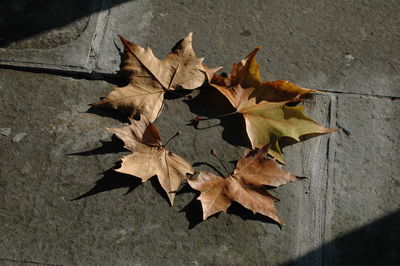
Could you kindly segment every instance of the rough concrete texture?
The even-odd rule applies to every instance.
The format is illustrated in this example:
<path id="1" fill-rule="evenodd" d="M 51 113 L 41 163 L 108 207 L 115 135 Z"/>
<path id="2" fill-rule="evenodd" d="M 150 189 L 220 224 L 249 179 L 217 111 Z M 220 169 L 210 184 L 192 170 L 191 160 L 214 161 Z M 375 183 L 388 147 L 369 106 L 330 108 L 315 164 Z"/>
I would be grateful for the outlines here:
<path id="1" fill-rule="evenodd" d="M 103 129 L 107 126 L 122 126 L 121 121 L 104 116 L 110 115 L 123 120 L 117 113 L 90 109 L 92 113 L 87 113 L 87 104 L 110 90 L 112 85 L 104 82 L 80 80 L 43 74 L 35 74 L 4 70 L 1 74 L 2 93 L 1 100 L 4 104 L 1 119 L 2 126 L 11 128 L 17 135 L 24 131 L 27 135 L 18 142 L 13 141 L 13 135 L 2 137 L 1 172 L 2 203 L 1 208 L 1 236 L 0 257 L 5 261 L 23 261 L 67 265 L 152 265 L 223 264 L 227 262 L 242 264 L 255 264 L 265 262 L 282 263 L 291 258 L 295 259 L 304 248 L 318 243 L 315 236 L 313 213 L 320 211 L 309 196 L 319 192 L 312 188 L 312 184 L 325 177 L 326 165 L 326 137 L 310 140 L 305 144 L 290 148 L 293 155 L 288 157 L 292 171 L 301 176 L 308 175 L 313 182 L 304 181 L 293 183 L 273 192 L 283 201 L 277 205 L 281 216 L 288 224 L 282 229 L 259 216 L 254 216 L 236 205 L 230 212 L 201 222 L 201 208 L 190 189 L 178 197 L 174 206 L 170 208 L 156 182 L 141 184 L 134 178 L 109 171 L 123 154 L 120 141 L 111 141 L 111 134 Z M 229 107 L 229 103 L 211 89 L 203 89 L 199 95 L 187 104 L 180 99 L 168 100 L 162 114 L 157 123 L 164 140 L 173 135 L 178 128 L 184 133 L 170 144 L 170 149 L 204 170 L 225 173 L 223 169 L 209 153 L 212 148 L 217 148 L 223 159 L 232 170 L 235 165 L 228 162 L 238 159 L 244 148 L 232 146 L 246 143 L 241 137 L 231 138 L 234 126 L 236 132 L 241 132 L 241 119 L 234 118 L 223 121 L 223 125 L 199 130 L 185 124 L 197 114 L 203 114 L 211 109 L 224 111 Z M 322 121 L 327 120 L 328 111 L 324 111 L 330 100 L 328 96 L 317 96 L 307 102 L 309 111 Z M 199 125 L 206 127 L 218 124 L 217 120 Z M 302 160 L 294 160 L 307 151 L 311 153 Z M 322 163 L 313 167 L 308 160 L 315 160 Z M 205 100 L 208 96 L 214 99 L 207 107 Z M 70 200 L 82 195 L 88 196 L 75 201 Z M 98 140 L 105 141 L 102 147 Z"/>
<path id="2" fill-rule="evenodd" d="M 4 6 L 23 21 L 16 19 L 7 12 L 0 14 L 0 29 L 7 29 L 1 37 L 0 65 L 28 67 L 22 71 L 0 69 L 0 100 L 2 104 L 0 115 L 0 265 L 393 265 L 399 261 L 400 211 L 398 201 L 400 195 L 399 142 L 399 53 L 399 6 L 397 1 L 244 1 L 160 1 L 156 0 L 116 1 L 38 1 L 60 14 L 60 18 L 44 18 L 33 1 L 17 0 Z M 306 112 L 323 125 L 338 129 L 337 133 L 318 137 L 283 148 L 288 170 L 297 175 L 309 178 L 272 191 L 281 201 L 277 205 L 280 216 L 287 223 L 282 229 L 261 216 L 255 215 L 235 204 L 229 211 L 201 222 L 201 207 L 190 189 L 184 189 L 171 208 L 156 180 L 142 184 L 135 178 L 111 171 L 125 153 L 121 143 L 103 128 L 126 125 L 126 117 L 115 111 L 90 108 L 86 105 L 107 94 L 120 80 L 111 76 L 103 79 L 100 74 L 113 74 L 118 69 L 119 57 L 117 33 L 145 47 L 150 45 L 157 57 L 164 57 L 177 41 L 193 31 L 195 51 L 211 66 L 223 66 L 227 73 L 232 65 L 258 45 L 267 46 L 258 55 L 262 76 L 269 80 L 286 79 L 302 86 L 327 91 L 305 99 Z M 163 112 L 157 122 L 164 142 L 179 129 L 184 132 L 167 147 L 194 164 L 195 168 L 225 175 L 224 170 L 208 152 L 215 148 L 231 170 L 248 143 L 240 116 L 202 122 L 199 130 L 187 124 L 196 115 L 210 116 L 231 111 L 230 103 L 214 90 L 205 87 L 192 93 L 194 99 L 190 101 L 168 95 Z M 69 71 L 51 75 L 38 72 L 35 68 Z M 22 30 L 29 17 L 38 18 L 30 29 Z M 92 71 L 93 75 L 83 76 L 79 73 Z M 9 29 L 16 26 L 15 34 Z"/>
<path id="3" fill-rule="evenodd" d="M 119 62 L 115 59 L 118 55 L 114 43 L 119 44 L 117 34 L 122 35 L 144 47 L 151 46 L 157 56 L 164 57 L 169 51 L 177 40 L 184 38 L 188 32 L 194 32 L 194 46 L 198 54 L 206 58 L 206 63 L 212 66 L 223 66 L 227 72 L 232 63 L 243 57 L 257 46 L 266 46 L 259 54 L 259 61 L 264 63 L 261 69 L 269 79 L 287 79 L 295 81 L 301 85 L 325 90 L 391 96 L 400 96 L 400 91 L 397 85 L 400 80 L 399 66 L 400 56 L 396 51 L 400 43 L 399 17 L 400 7 L 397 1 L 341 1 L 337 2 L 327 1 L 268 1 L 187 1 L 137 0 L 117 5 L 112 9 L 97 67 L 98 71 L 108 73 L 117 70 Z"/>
<path id="4" fill-rule="evenodd" d="M 87 13 L 88 14 L 90 2 L 74 1 L 63 2 L 59 1 L 36 1 L 19 0 L 6 2 L 2 6 L 1 18 L 3 23 L 0 24 L 0 30 L 2 34 L 0 42 L 0 46 L 3 48 L 20 50 L 29 49 L 50 49 L 70 42 L 77 39 L 86 28 L 88 21 Z M 53 29 L 54 25 L 60 26 Z"/>
<path id="5" fill-rule="evenodd" d="M 0 30 L 2 34 L 0 38 L 0 64 L 13 66 L 42 68 L 54 70 L 71 70 L 85 72 L 90 68 L 93 56 L 99 52 L 96 43 L 101 41 L 104 24 L 101 20 L 104 16 L 102 0 L 81 1 L 77 0 L 71 1 L 60 1 L 42 0 L 38 1 L 22 0 L 17 0 L 2 4 L 2 11 L 0 15 Z"/>
<path id="6" fill-rule="evenodd" d="M 356 245 L 355 241 L 344 241 L 336 243 L 327 248 L 325 260 L 333 265 L 354 264 L 362 264 L 366 265 L 372 261 L 379 261 L 381 265 L 391 265 L 399 255 L 397 250 L 393 249 L 393 245 L 399 247 L 398 241 L 400 220 L 399 214 L 400 182 L 400 166 L 399 162 L 400 154 L 399 146 L 400 126 L 400 100 L 357 95 L 345 96 L 338 96 L 336 122 L 340 130 L 338 136 L 333 163 L 333 172 L 327 205 L 328 214 L 326 233 L 326 238 L 330 240 L 340 237 L 366 224 L 374 224 L 377 217 L 386 217 L 393 221 L 393 225 L 387 222 L 370 228 L 364 228 L 357 241 L 364 244 L 360 246 Z M 348 254 L 350 250 L 359 255 L 348 261 Z M 375 249 L 368 249 L 369 255 L 365 257 L 365 246 L 375 247 Z"/>

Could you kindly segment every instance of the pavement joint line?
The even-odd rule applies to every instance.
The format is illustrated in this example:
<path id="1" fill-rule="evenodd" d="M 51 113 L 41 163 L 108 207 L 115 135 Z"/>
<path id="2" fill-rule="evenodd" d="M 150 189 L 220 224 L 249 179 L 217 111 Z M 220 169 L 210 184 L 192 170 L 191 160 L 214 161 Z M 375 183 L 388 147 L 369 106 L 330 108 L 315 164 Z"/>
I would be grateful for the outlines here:
<path id="1" fill-rule="evenodd" d="M 333 188 L 333 184 L 335 176 L 335 169 L 334 164 L 336 153 L 337 136 L 338 132 L 334 132 L 328 139 L 327 148 L 327 177 L 325 187 L 325 196 L 326 194 L 324 205 L 324 216 L 322 238 L 324 244 L 331 240 L 332 236 L 331 224 L 333 213 L 333 198 L 331 197 Z M 337 123 L 338 107 L 338 96 L 333 94 L 331 96 L 330 111 L 329 124 L 329 128 L 334 128 L 339 127 Z M 322 255 L 321 253 L 322 258 L 321 265 L 325 265 L 325 246 L 323 245 L 321 249 Z"/>
<path id="2" fill-rule="evenodd" d="M 90 52 L 88 53 L 87 64 L 86 62 L 86 67 L 89 72 L 92 72 L 94 68 L 96 62 L 97 62 L 100 51 L 103 44 L 106 31 L 107 28 L 111 10 L 110 8 L 104 8 L 99 14 L 95 30 L 90 48 Z M 101 5 L 103 6 L 101 7 L 106 7 L 106 0 L 103 0 Z"/>
<path id="3" fill-rule="evenodd" d="M 64 76 L 73 78 L 77 78 L 89 80 L 102 80 L 107 81 L 111 78 L 117 78 L 119 74 L 115 73 L 108 73 L 92 71 L 92 69 L 84 68 L 80 68 L 74 67 L 74 70 L 56 69 L 51 69 L 44 67 L 28 66 L 16 65 L 0 64 L 0 69 L 8 69 L 25 72 L 36 73 L 40 73 L 54 75 Z M 325 93 L 329 93 L 335 95 L 355 95 L 369 97 L 369 98 L 384 99 L 399 100 L 400 96 L 396 96 L 382 95 L 362 93 L 337 91 L 333 90 L 321 89 L 318 91 Z M 97 56 L 93 63 L 94 64 L 97 59 Z M 41 64 L 45 66 L 50 64 Z M 65 65 L 66 68 L 70 66 Z"/>
<path id="4" fill-rule="evenodd" d="M 320 89 L 321 92 L 331 93 L 334 94 L 338 94 L 338 95 L 342 94 L 353 95 L 357 95 L 376 98 L 382 99 L 385 98 L 389 98 L 393 100 L 395 100 L 400 99 L 400 96 L 391 96 L 385 95 L 371 94 L 363 93 L 351 92 L 347 92 L 331 90 L 326 90 Z"/>
<path id="5" fill-rule="evenodd" d="M 75 71 L 55 69 L 43 68 L 38 67 L 22 66 L 8 65 L 0 64 L 0 70 L 3 69 L 13 70 L 23 72 L 32 73 L 45 74 L 57 76 L 73 78 L 89 80 L 101 80 L 105 81 L 110 82 L 110 80 L 114 80 L 119 79 L 117 73 L 113 74 L 102 73 L 92 72 L 91 73 L 84 71 Z"/>
<path id="6" fill-rule="evenodd" d="M 332 136 L 329 135 L 325 145 L 323 139 L 318 140 L 318 151 L 321 147 L 325 147 L 324 155 L 311 160 L 307 159 L 310 158 L 305 152 L 302 156 L 305 160 L 304 165 L 309 169 L 310 173 L 314 178 L 309 178 L 310 186 L 309 200 L 313 207 L 312 213 L 313 217 L 312 228 L 314 238 L 311 244 L 312 249 L 306 252 L 314 251 L 313 263 L 316 265 L 323 265 L 324 257 L 323 251 L 320 247 L 324 246 L 327 208 L 326 202 L 328 197 L 326 194 L 330 178 L 328 169 L 330 162 L 330 144 L 332 140 Z M 328 125 L 331 129 L 336 115 L 336 95 L 329 93 L 325 93 L 329 98 L 327 105 L 327 109 L 326 117 L 328 121 Z M 320 195 L 325 195 L 325 197 Z"/>
<path id="7" fill-rule="evenodd" d="M 74 73 L 72 72 L 81 73 L 90 73 L 88 69 L 85 67 L 80 67 L 68 65 L 59 65 L 48 63 L 34 63 L 21 61 L 17 63 L 13 61 L 10 60 L 11 64 L 4 63 L 5 62 L 7 62 L 7 60 L 3 60 L 3 63 L 1 63 L 0 64 L 0 68 L 19 70 L 19 69 L 23 70 L 27 72 L 36 72 L 33 70 L 37 69 L 42 70 L 42 73 L 50 73 L 56 71 L 63 72 L 67 72 Z M 57 68 L 53 69 L 52 69 L 47 66 L 53 66 Z"/>
<path id="8" fill-rule="evenodd" d="M 5 258 L 0 258 L 0 261 L 11 262 L 20 263 L 29 264 L 33 264 L 49 266 L 65 266 L 61 264 L 59 264 L 46 263 L 33 261 L 25 260 L 17 260 Z"/>

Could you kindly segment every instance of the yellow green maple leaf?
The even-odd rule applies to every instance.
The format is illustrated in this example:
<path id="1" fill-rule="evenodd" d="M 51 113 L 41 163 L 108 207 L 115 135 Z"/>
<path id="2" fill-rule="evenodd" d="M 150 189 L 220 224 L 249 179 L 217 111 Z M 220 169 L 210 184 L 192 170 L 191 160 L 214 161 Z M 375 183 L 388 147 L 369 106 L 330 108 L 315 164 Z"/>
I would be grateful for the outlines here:
<path id="1" fill-rule="evenodd" d="M 251 53 L 238 63 L 234 64 L 230 74 L 226 77 L 215 75 L 209 83 L 222 93 L 231 103 L 236 108 L 236 112 L 243 114 L 245 120 L 247 133 L 253 148 L 260 148 L 267 144 L 272 145 L 268 153 L 279 161 L 284 162 L 279 144 L 280 137 L 288 137 L 301 142 L 301 137 L 306 135 L 315 136 L 335 131 L 324 127 L 313 120 L 303 112 L 304 106 L 288 106 L 287 104 L 291 102 L 299 102 L 303 95 L 319 91 L 300 87 L 290 82 L 281 80 L 263 82 L 260 77 L 259 64 L 256 63 L 255 55 L 262 48 L 257 46 Z"/>

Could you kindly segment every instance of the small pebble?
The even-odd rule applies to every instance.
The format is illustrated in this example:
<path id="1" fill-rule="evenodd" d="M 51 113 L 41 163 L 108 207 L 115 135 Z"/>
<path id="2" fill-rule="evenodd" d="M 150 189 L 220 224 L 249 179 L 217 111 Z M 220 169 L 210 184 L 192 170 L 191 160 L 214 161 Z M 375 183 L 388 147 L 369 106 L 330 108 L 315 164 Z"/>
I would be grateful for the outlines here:
<path id="1" fill-rule="evenodd" d="M 3 136 L 9 136 L 11 133 L 11 128 L 0 128 L 0 134 Z"/>
<path id="2" fill-rule="evenodd" d="M 13 143 L 16 143 L 22 140 L 27 134 L 28 133 L 17 133 L 12 140 Z"/>

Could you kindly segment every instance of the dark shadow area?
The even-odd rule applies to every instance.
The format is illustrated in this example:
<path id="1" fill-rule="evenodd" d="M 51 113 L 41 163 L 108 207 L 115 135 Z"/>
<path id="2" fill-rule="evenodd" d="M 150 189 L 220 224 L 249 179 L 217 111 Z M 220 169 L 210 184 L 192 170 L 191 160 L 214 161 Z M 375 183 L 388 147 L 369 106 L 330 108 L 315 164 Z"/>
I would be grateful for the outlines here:
<path id="1" fill-rule="evenodd" d="M 279 139 L 279 145 L 281 149 L 281 151 L 284 147 L 292 145 L 297 143 L 299 142 L 294 139 L 289 137 L 287 137 L 284 136 Z M 300 138 L 301 140 L 301 137 Z"/>
<path id="2" fill-rule="evenodd" d="M 127 187 L 128 189 L 125 195 L 131 192 L 139 186 L 142 182 L 140 178 L 130 175 L 117 172 L 114 170 L 121 167 L 121 161 L 116 162 L 114 167 L 102 173 L 103 177 L 96 182 L 94 187 L 87 192 L 71 200 L 77 200 L 91 196 L 103 192 L 119 188 Z M 124 145 L 123 141 L 121 140 L 114 134 L 112 137 L 111 141 L 101 141 L 102 146 L 91 150 L 69 154 L 67 155 L 84 156 L 89 156 L 99 154 L 120 153 L 118 152 L 129 151 L 123 147 Z M 161 196 L 170 204 L 168 196 L 158 181 L 157 176 L 150 177 L 150 183 Z"/>
<path id="3" fill-rule="evenodd" d="M 191 112 L 201 117 L 216 117 L 234 112 L 235 110 L 227 99 L 215 89 L 209 86 L 204 86 L 199 89 L 199 94 L 191 100 L 183 100 L 188 106 Z M 251 148 L 251 144 L 246 132 L 244 119 L 241 114 L 236 114 L 231 116 L 215 119 L 215 126 L 220 124 L 224 129 L 222 134 L 222 138 L 229 143 L 236 146 L 241 146 Z M 202 120 L 198 124 L 193 121 L 189 123 L 198 129 L 207 129 L 213 126 L 202 126 Z M 220 123 L 216 122 L 220 119 Z"/>
<path id="4" fill-rule="evenodd" d="M 317 264 L 338 265 L 369 265 L 373 266 L 392 265 L 399 265 L 400 259 L 400 211 L 397 211 L 351 232 L 342 236 L 303 256 L 295 260 L 286 263 L 283 265 L 313 265 Z M 323 259 L 322 263 L 316 260 L 322 255 Z"/>
<path id="5" fill-rule="evenodd" d="M 29 72 L 33 73 L 46 74 L 65 77 L 72 78 L 79 80 L 101 80 L 112 84 L 116 86 L 125 86 L 127 83 L 120 75 L 116 74 L 110 74 L 100 73 L 102 74 L 97 73 L 79 72 L 79 70 L 73 71 L 42 68 L 39 66 L 35 67 L 19 66 L 8 65 L 0 64 L 1 69 L 6 69 L 24 72 Z M 110 93 L 112 89 L 110 86 Z"/>
<path id="6" fill-rule="evenodd" d="M 0 47 L 8 47 L 14 49 L 37 48 L 42 49 L 51 48 L 68 43 L 73 40 L 78 38 L 87 26 L 89 15 L 104 10 L 131 0 L 90 0 L 86 1 L 76 0 L 71 0 L 67 1 L 61 0 L 15 0 L 13 1 L 2 1 L 1 5 L 0 22 Z M 23 43 L 17 43 L 19 41 L 41 34 L 40 38 Z M 64 28 L 59 32 L 53 32 L 50 30 Z"/>
<path id="7" fill-rule="evenodd" d="M 190 95 L 193 91 L 194 90 L 190 90 L 180 89 L 176 91 L 167 91 L 164 96 L 164 99 L 167 100 L 171 100 L 185 97 L 186 99 L 191 100 L 192 96 Z"/>
<path id="8" fill-rule="evenodd" d="M 218 170 L 215 166 L 206 162 L 195 162 L 193 165 L 193 167 L 198 167 L 202 165 L 205 165 L 212 169 L 222 177 L 226 176 Z"/>
<path id="9" fill-rule="evenodd" d="M 235 110 L 225 96 L 224 96 L 214 88 L 206 85 L 199 88 L 199 94 L 190 100 L 185 100 L 185 102 L 189 107 L 191 112 L 200 116 L 209 117 L 213 117 L 218 116 L 229 113 L 234 112 Z"/>
<path id="10" fill-rule="evenodd" d="M 233 214 L 238 216 L 245 221 L 248 220 L 252 220 L 259 221 L 265 223 L 269 223 L 278 225 L 281 230 L 282 226 L 278 223 L 270 218 L 260 214 L 259 213 L 255 214 L 238 203 L 237 202 L 233 202 L 231 206 L 228 208 L 227 213 L 229 214 Z"/>
<path id="11" fill-rule="evenodd" d="M 170 205 L 171 205 L 170 201 L 168 197 L 167 193 L 162 187 L 158 180 L 157 176 L 154 176 L 149 179 L 151 180 L 149 180 L 152 186 L 156 191 L 157 193 L 161 195 L 166 202 Z"/>
<path id="12" fill-rule="evenodd" d="M 182 208 L 179 212 L 184 212 L 185 216 L 189 223 L 188 228 L 188 229 L 192 229 L 199 224 L 204 221 L 203 218 L 203 212 L 201 202 L 197 199 L 200 195 L 200 192 L 196 190 L 192 189 L 188 183 L 184 183 L 186 184 L 176 193 L 178 197 L 178 195 L 190 193 L 190 194 L 194 195 L 192 199 L 186 206 Z M 213 215 L 207 218 L 207 219 L 211 219 L 213 217 L 218 217 L 221 213 L 217 213 Z M 206 164 L 214 169 L 215 168 L 211 165 L 204 163 Z M 219 173 L 217 170 L 216 171 Z"/>
<path id="13" fill-rule="evenodd" d="M 123 194 L 125 195 L 133 191 L 142 183 L 140 179 L 132 176 L 114 171 L 115 168 L 119 168 L 118 162 L 115 167 L 106 171 L 102 173 L 103 177 L 95 182 L 95 186 L 91 189 L 85 193 L 71 200 L 79 200 L 103 192 L 125 187 L 129 189 Z"/>
<path id="14" fill-rule="evenodd" d="M 300 142 L 294 139 L 290 137 L 288 137 L 284 136 L 279 139 L 279 145 L 281 149 L 281 150 L 283 153 L 282 149 L 287 146 L 289 146 Z M 313 133 L 309 134 L 306 134 L 299 137 L 301 143 L 302 142 L 312 138 L 323 135 L 328 134 L 328 133 Z"/>
<path id="15" fill-rule="evenodd" d="M 126 195 L 135 190 L 142 182 L 140 178 L 131 175 L 120 173 L 114 170 L 120 168 L 122 162 L 117 162 L 114 167 L 102 173 L 103 177 L 96 182 L 93 188 L 81 195 L 71 200 L 73 201 L 78 200 L 98 194 L 104 192 L 125 187 L 129 189 L 123 194 Z M 167 203 L 170 204 L 169 198 L 164 190 L 161 186 L 155 175 L 150 180 L 151 185 L 154 187 L 158 194 L 160 194 Z"/>
<path id="16" fill-rule="evenodd" d="M 202 207 L 200 201 L 196 198 L 201 194 L 196 192 L 196 196 L 183 208 L 178 212 L 184 212 L 185 216 L 189 223 L 188 228 L 188 229 L 192 229 L 196 226 L 203 221 L 202 213 Z M 193 193 L 193 190 L 189 191 Z M 182 193 L 177 193 L 180 194 Z"/>
<path id="17" fill-rule="evenodd" d="M 190 111 L 200 117 L 217 117 L 222 115 L 231 113 L 235 111 L 234 107 L 230 104 L 229 100 L 214 88 L 209 86 L 204 86 L 199 89 L 201 91 L 197 96 L 190 100 L 183 100 L 189 107 Z M 193 126 L 199 130 L 204 130 L 216 126 L 221 125 L 224 129 L 222 134 L 222 138 L 229 143 L 235 146 L 247 147 L 247 148 L 251 149 L 251 143 L 247 135 L 245 121 L 243 115 L 238 113 L 231 116 L 223 117 L 215 119 L 215 124 L 210 126 L 202 126 L 203 121 L 197 121 L 194 119 L 187 124 Z M 287 146 L 292 145 L 299 142 L 289 137 L 281 137 L 279 140 L 279 145 L 281 149 Z M 324 134 L 307 134 L 300 137 L 300 142 Z M 295 106 L 299 104 L 299 102 L 288 103 L 288 106 Z"/>
<path id="18" fill-rule="evenodd" d="M 229 162 L 229 163 L 235 166 L 237 165 L 238 161 L 239 160 L 232 160 L 230 161 Z"/>
<path id="19" fill-rule="evenodd" d="M 128 115 L 127 115 L 123 113 L 118 110 L 112 109 L 113 108 L 97 107 L 92 106 L 85 112 L 88 113 L 95 114 L 100 116 L 103 117 L 107 117 L 112 118 L 119 121 L 123 123 L 129 122 Z"/>
<path id="20" fill-rule="evenodd" d="M 200 192 L 193 189 L 187 184 L 176 194 L 178 195 L 183 194 L 190 193 L 195 195 L 191 201 L 184 207 L 179 211 L 184 212 L 186 217 L 189 222 L 188 229 L 192 229 L 203 221 L 203 212 L 202 208 L 201 203 L 197 198 L 200 196 Z M 280 224 L 269 218 L 260 214 L 255 214 L 238 203 L 233 202 L 228 209 L 226 215 L 232 214 L 238 216 L 245 221 L 248 220 L 254 220 L 259 221 L 264 223 L 268 223 L 275 224 L 282 228 Z M 207 218 L 206 220 L 211 219 L 214 217 L 218 218 L 221 213 L 221 211 Z"/>
<path id="21" fill-rule="evenodd" d="M 95 186 L 91 189 L 85 193 L 71 200 L 79 200 L 103 192 L 120 188 L 128 187 L 128 191 L 123 195 L 125 195 L 131 192 L 135 189 L 142 183 L 140 178 L 133 177 L 133 176 L 117 172 L 114 170 L 121 167 L 121 160 L 115 163 L 114 167 L 102 173 L 103 177 L 95 182 Z M 69 154 L 67 155 L 84 156 L 90 156 L 98 154 L 102 154 L 117 153 L 127 151 L 124 147 L 123 141 L 119 139 L 116 135 L 112 135 L 111 141 L 100 141 L 102 146 L 88 151 L 78 152 Z"/>
<path id="22" fill-rule="evenodd" d="M 112 135 L 111 141 L 101 141 L 103 140 L 98 141 L 102 144 L 102 146 L 88 151 L 79 152 L 68 154 L 69 155 L 89 156 L 99 154 L 120 153 L 118 152 L 128 151 L 128 150 L 124 148 L 124 144 L 122 140 L 120 140 L 116 135 Z"/>

